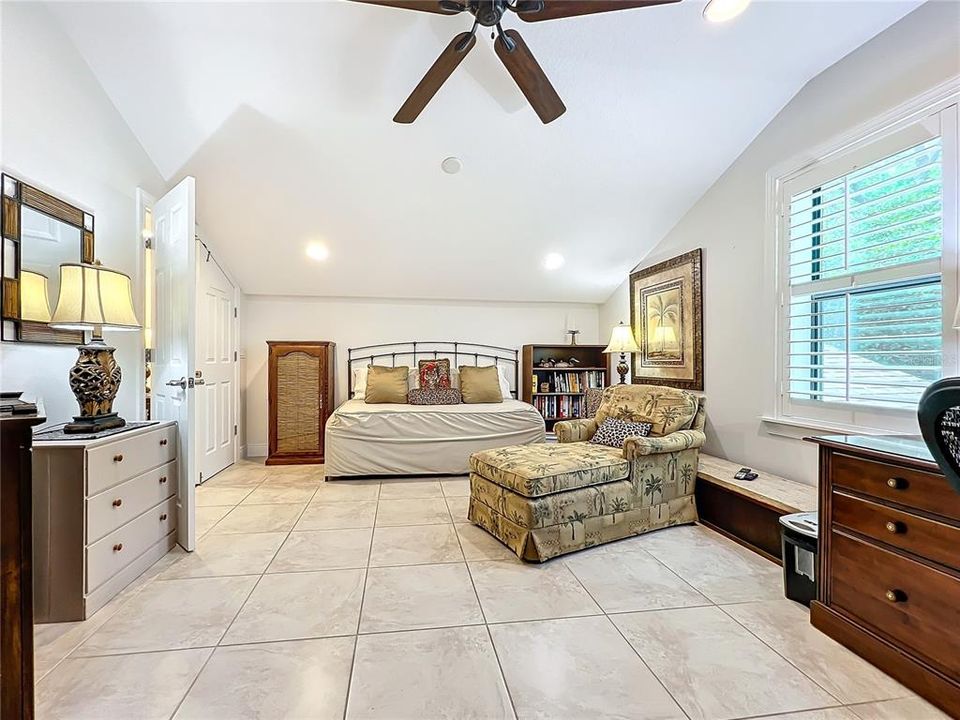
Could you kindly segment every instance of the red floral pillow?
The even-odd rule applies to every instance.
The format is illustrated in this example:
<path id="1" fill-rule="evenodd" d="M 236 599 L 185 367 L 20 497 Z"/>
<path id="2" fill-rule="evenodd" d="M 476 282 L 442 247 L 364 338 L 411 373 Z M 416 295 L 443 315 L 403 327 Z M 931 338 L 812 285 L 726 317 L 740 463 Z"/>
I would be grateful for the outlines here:
<path id="1" fill-rule="evenodd" d="M 445 389 L 451 387 L 450 376 L 450 363 L 449 359 L 435 359 L 433 360 L 421 360 L 418 362 L 419 380 L 419 388 L 424 389 Z"/>

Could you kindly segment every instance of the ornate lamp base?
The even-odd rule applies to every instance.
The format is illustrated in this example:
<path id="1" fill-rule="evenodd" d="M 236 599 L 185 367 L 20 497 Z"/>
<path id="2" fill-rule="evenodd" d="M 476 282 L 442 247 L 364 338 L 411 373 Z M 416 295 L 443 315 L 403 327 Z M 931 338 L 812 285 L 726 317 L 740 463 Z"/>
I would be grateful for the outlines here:
<path id="1" fill-rule="evenodd" d="M 112 411 L 112 405 L 121 381 L 121 370 L 114 358 L 114 348 L 106 345 L 96 331 L 88 344 L 78 346 L 79 357 L 69 374 L 70 385 L 80 407 L 80 415 L 74 417 L 74 422 L 67 424 L 62 430 L 66 433 L 95 433 L 105 429 L 125 426 L 125 420 Z"/>
<path id="2" fill-rule="evenodd" d="M 78 416 L 74 416 L 74 421 L 65 425 L 62 429 L 63 433 L 76 434 L 82 433 L 87 434 L 94 434 L 107 429 L 122 427 L 126 425 L 125 419 L 119 417 L 117 413 L 114 412 L 106 414 L 90 417 Z"/>
<path id="3" fill-rule="evenodd" d="M 619 384 L 626 384 L 625 379 L 626 375 L 629 370 L 629 367 L 626 362 L 626 357 L 625 353 L 620 353 L 619 362 L 616 369 L 620 377 Z"/>

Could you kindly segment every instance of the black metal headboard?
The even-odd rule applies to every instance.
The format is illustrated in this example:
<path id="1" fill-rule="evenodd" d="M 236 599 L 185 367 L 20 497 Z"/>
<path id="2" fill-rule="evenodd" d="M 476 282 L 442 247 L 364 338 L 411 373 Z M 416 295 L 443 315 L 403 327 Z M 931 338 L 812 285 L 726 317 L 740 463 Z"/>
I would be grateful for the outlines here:
<path id="1" fill-rule="evenodd" d="M 414 368 L 420 359 L 450 359 L 454 370 L 463 364 L 482 365 L 512 366 L 513 374 L 513 387 L 510 394 L 518 398 L 519 384 L 519 350 L 515 349 L 476 343 L 445 341 L 411 341 L 405 342 L 376 344 L 347 349 L 347 367 L 348 399 L 353 397 L 353 376 L 354 364 L 375 364 L 379 360 L 390 359 L 390 366 L 397 366 L 399 360 L 401 365 L 406 364 Z"/>

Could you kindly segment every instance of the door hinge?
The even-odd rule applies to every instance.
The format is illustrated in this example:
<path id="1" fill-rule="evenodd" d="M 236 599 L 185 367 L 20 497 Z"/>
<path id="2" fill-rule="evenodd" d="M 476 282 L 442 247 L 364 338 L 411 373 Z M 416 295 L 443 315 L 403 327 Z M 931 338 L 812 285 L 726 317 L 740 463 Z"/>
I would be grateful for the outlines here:
<path id="1" fill-rule="evenodd" d="M 203 472 L 200 472 L 199 475 L 199 479 L 202 484 L 203 478 Z"/>
<path id="2" fill-rule="evenodd" d="M 235 363 L 238 359 L 238 352 L 236 351 L 235 350 L 233 354 L 234 356 L 234 361 Z"/>
<path id="3" fill-rule="evenodd" d="M 144 241 L 144 245 L 145 249 L 152 249 L 152 238 L 146 238 Z"/>
<path id="4" fill-rule="evenodd" d="M 145 348 L 145 362 L 148 363 L 152 362 L 152 349 L 150 348 Z"/>
<path id="5" fill-rule="evenodd" d="M 235 437 L 238 433 L 238 427 L 235 423 L 234 428 L 234 435 Z"/>
<path id="6" fill-rule="evenodd" d="M 233 311 L 233 315 L 236 319 L 238 316 L 238 311 L 236 307 L 234 307 Z"/>

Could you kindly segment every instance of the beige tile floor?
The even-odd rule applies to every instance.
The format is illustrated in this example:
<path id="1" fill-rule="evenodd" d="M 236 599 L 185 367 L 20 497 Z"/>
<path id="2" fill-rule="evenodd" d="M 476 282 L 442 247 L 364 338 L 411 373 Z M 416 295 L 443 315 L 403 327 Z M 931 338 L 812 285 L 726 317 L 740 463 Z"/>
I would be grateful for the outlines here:
<path id="1" fill-rule="evenodd" d="M 270 468 L 244 461 L 198 488 L 198 549 L 193 555 L 174 550 L 90 620 L 37 628 L 38 718 L 118 718 L 381 718 L 399 720 L 532 718 L 637 720 L 767 718 L 798 720 L 942 720 L 944 716 L 894 681 L 810 627 L 806 609 L 781 597 L 779 568 L 699 525 L 675 528 L 585 551 L 538 566 L 522 564 L 495 540 L 466 522 L 467 480 L 455 479 L 324 483 L 319 468 Z"/>

